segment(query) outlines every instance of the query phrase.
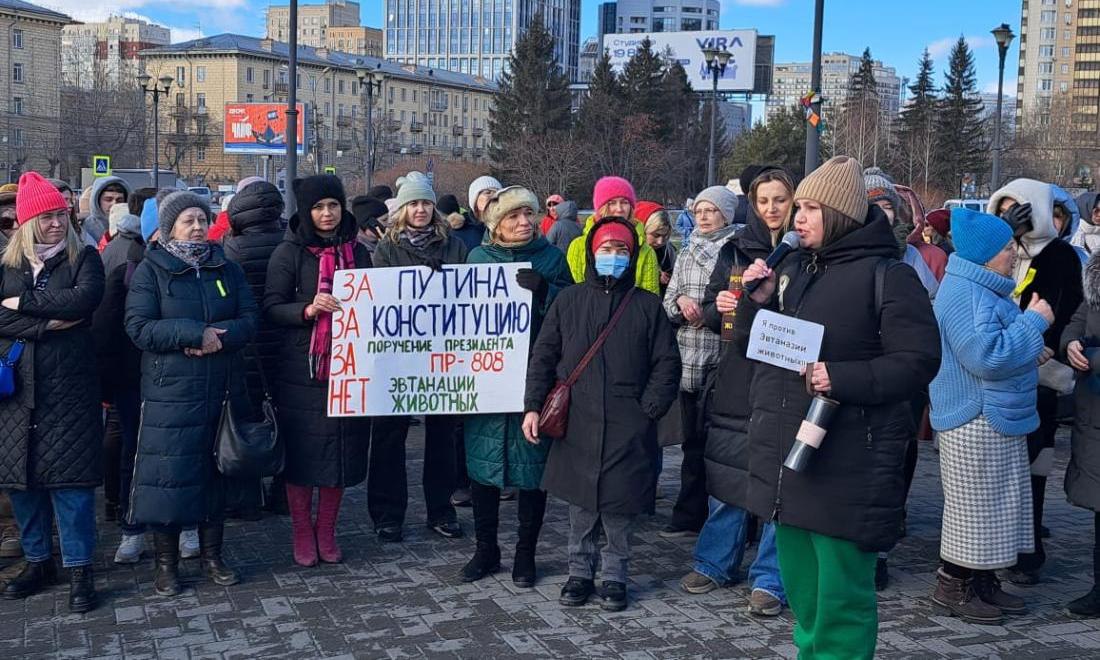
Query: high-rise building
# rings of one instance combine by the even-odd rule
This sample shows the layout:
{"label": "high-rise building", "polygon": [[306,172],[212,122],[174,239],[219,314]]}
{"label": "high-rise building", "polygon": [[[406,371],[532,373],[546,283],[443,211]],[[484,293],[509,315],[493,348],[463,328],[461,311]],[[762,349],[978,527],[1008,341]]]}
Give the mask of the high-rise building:
{"label": "high-rise building", "polygon": [[595,67],[601,53],[600,42],[594,37],[590,37],[584,41],[581,51],[579,61],[578,77],[577,82],[586,83],[590,81],[594,72]]}
{"label": "high-rise building", "polygon": [[555,40],[555,59],[571,81],[578,76],[581,0],[497,0],[493,3],[485,2],[480,6],[467,0],[385,0],[385,23],[384,28],[385,58],[399,62],[454,71],[496,80],[505,69],[508,57],[517,39],[521,36],[537,13],[541,12],[545,23]]}
{"label": "high-rise building", "polygon": [[60,128],[61,35],[63,26],[73,23],[69,16],[20,0],[0,0],[0,37],[6,47],[0,48],[0,71],[4,72],[5,97],[0,115],[0,181],[16,181],[22,171],[54,172],[51,159],[59,157],[62,152]]}
{"label": "high-rise building", "polygon": [[[767,96],[766,113],[768,118],[783,108],[796,105],[811,89],[811,63],[806,62],[776,63],[773,67],[772,93]],[[861,57],[840,53],[826,53],[822,60],[822,96],[824,100],[823,112],[826,122],[842,105],[848,94],[852,75],[860,69]],[[883,114],[892,118],[898,114],[900,105],[901,81],[894,68],[875,60],[872,65]]]}
{"label": "high-rise building", "polygon": [[107,21],[83,23],[65,26],[62,31],[61,44],[63,80],[66,84],[88,88],[97,86],[117,87],[122,83],[131,83],[142,72],[137,54],[141,50],[170,44],[171,38],[170,29],[138,19],[120,16],[111,16]]}
{"label": "high-rise building", "polygon": [[[328,42],[328,30],[332,27],[360,27],[360,4],[352,0],[326,0],[323,4],[298,4],[298,45],[316,48],[331,47]],[[270,5],[267,10],[266,31],[267,38],[279,41],[288,41],[290,36],[289,15],[289,5]]]}
{"label": "high-rise building", "polygon": [[1100,0],[1023,0],[1019,41],[1019,63],[1016,102],[1016,126],[1045,126],[1051,124],[1052,112],[1069,114],[1068,121],[1076,138],[1095,140],[1100,136],[1100,62]]}
{"label": "high-rise building", "polygon": [[719,19],[721,6],[719,0],[618,0],[614,29],[607,30],[608,33],[639,33],[716,30],[719,26]]}
{"label": "high-rise building", "polygon": [[597,44],[603,44],[605,34],[616,33],[617,2],[613,1],[601,3],[598,7],[597,22]]}

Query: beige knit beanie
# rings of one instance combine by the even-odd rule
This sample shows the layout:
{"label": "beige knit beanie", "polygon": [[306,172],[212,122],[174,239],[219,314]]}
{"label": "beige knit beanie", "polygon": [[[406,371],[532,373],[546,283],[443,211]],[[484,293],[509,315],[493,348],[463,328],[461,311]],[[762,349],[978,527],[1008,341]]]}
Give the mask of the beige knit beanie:
{"label": "beige knit beanie", "polygon": [[829,160],[802,180],[795,193],[795,200],[808,199],[833,209],[863,225],[868,212],[868,204],[862,165],[850,156],[838,156]]}

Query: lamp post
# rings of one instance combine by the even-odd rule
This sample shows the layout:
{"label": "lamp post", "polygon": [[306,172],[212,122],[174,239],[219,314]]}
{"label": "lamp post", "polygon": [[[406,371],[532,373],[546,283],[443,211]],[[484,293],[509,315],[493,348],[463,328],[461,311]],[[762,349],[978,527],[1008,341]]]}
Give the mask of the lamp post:
{"label": "lamp post", "polygon": [[705,47],[702,51],[708,70],[712,76],[712,90],[710,124],[709,147],[707,175],[707,186],[716,185],[716,121],[717,109],[718,81],[725,71],[732,54],[724,49],[720,50]]}
{"label": "lamp post", "polygon": [[297,122],[298,118],[297,103],[297,67],[298,29],[298,0],[289,0],[289,24],[291,28],[289,32],[288,55],[288,95],[286,115],[286,164],[285,187],[286,210],[289,216],[297,211],[293,188],[293,182],[297,175]]}
{"label": "lamp post", "polygon": [[1002,121],[1003,87],[1006,55],[1011,43],[1015,36],[1008,24],[1002,22],[1000,26],[991,31],[995,38],[998,47],[999,57],[999,71],[995,126],[992,172],[990,187],[994,190],[998,189],[1001,181]]}
{"label": "lamp post", "polygon": [[[814,94],[810,109],[820,117],[821,111],[822,48],[824,0],[816,0],[811,73],[811,89]],[[804,162],[804,174],[808,175],[817,168],[820,163],[820,135],[815,127],[807,119]]]}
{"label": "lamp post", "polygon": [[174,80],[171,76],[166,75],[162,76],[154,82],[150,75],[143,73],[136,78],[144,94],[151,94],[153,101],[153,148],[154,154],[152,178],[154,188],[159,190],[159,100],[162,95],[167,96]]}
{"label": "lamp post", "polygon": [[366,123],[366,162],[364,167],[366,184],[365,191],[369,192],[372,186],[372,181],[374,164],[373,141],[374,130],[372,113],[373,107],[373,98],[376,91],[381,95],[384,76],[381,70],[381,63],[376,70],[372,70],[365,67],[358,69],[356,72],[361,88],[365,88],[367,96]]}

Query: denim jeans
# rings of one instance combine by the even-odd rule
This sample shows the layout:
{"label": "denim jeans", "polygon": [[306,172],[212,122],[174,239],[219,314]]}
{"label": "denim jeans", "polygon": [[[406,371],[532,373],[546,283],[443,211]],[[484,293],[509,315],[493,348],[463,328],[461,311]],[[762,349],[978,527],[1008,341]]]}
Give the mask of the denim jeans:
{"label": "denim jeans", "polygon": [[26,560],[30,562],[41,562],[50,560],[52,551],[52,522],[56,516],[64,568],[90,565],[93,561],[96,538],[95,507],[95,490],[91,488],[63,488],[59,489],[33,489],[25,491],[11,490],[9,494],[20,529],[22,546]]}
{"label": "denim jeans", "polygon": [[[710,578],[722,587],[734,583],[744,554],[746,544],[748,511],[709,497],[709,516],[698,538],[694,553],[695,571]],[[756,558],[750,568],[748,577],[753,589],[760,589],[785,602],[785,592],[781,581],[776,547],[774,525],[768,523],[763,528]]]}

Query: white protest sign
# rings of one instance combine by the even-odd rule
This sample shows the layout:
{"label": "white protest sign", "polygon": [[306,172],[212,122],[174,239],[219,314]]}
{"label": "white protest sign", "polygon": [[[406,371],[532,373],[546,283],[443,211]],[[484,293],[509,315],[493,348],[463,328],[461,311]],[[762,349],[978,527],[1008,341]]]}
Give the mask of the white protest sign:
{"label": "white protest sign", "polygon": [[747,358],[797,372],[808,363],[818,361],[824,332],[823,325],[761,309],[756,315],[752,328],[746,356]]}
{"label": "white protest sign", "polygon": [[343,303],[341,311],[333,315],[331,375],[329,381],[328,415],[334,417],[435,414],[505,413],[522,412],[532,318],[532,293],[516,284],[516,272],[531,265],[527,263],[448,265],[438,272],[422,266],[348,270],[335,273],[333,295]]}

